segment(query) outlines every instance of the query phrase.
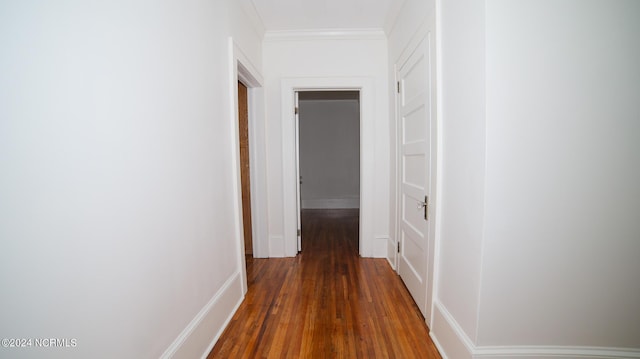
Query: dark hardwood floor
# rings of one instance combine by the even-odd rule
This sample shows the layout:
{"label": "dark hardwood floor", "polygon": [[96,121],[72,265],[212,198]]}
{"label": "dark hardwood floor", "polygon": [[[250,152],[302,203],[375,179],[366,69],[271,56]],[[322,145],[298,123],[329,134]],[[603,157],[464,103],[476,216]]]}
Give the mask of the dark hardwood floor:
{"label": "dark hardwood floor", "polygon": [[428,329],[419,311],[401,280],[384,259],[359,258],[358,253],[358,210],[303,210],[302,215],[303,250],[296,258],[248,259],[247,272],[249,288],[245,299],[208,357],[215,358],[441,358],[428,335]]}

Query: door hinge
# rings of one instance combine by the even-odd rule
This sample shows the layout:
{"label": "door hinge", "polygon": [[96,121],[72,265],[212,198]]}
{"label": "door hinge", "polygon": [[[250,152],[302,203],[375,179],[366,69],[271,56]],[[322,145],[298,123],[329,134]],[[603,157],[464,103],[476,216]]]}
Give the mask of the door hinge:
{"label": "door hinge", "polygon": [[299,113],[299,108],[297,107],[295,107],[294,111],[296,115]]}
{"label": "door hinge", "polygon": [[400,241],[398,241],[397,244],[397,252],[400,253]]}
{"label": "door hinge", "polygon": [[297,231],[297,236],[301,236],[301,231],[299,228]]}
{"label": "door hinge", "polygon": [[397,81],[397,93],[400,93],[400,81]]}

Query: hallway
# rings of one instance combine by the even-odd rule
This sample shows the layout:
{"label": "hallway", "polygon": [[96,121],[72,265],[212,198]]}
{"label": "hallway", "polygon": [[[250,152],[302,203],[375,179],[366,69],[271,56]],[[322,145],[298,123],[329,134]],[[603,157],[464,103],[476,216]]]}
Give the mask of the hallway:
{"label": "hallway", "polygon": [[249,289],[245,299],[210,354],[208,358],[366,358],[440,358],[434,345],[429,338],[427,326],[404,285],[385,259],[359,258],[358,253],[358,210],[303,210],[302,215],[303,252],[294,258],[247,259],[247,273]]}

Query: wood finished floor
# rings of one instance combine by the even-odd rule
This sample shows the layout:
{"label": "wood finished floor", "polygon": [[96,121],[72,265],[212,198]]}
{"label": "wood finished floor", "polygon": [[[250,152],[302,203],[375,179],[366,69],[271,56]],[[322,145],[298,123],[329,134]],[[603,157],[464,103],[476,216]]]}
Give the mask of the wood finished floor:
{"label": "wood finished floor", "polygon": [[302,215],[303,250],[296,258],[247,259],[248,294],[207,358],[441,358],[430,338],[424,320],[401,280],[384,259],[359,258],[358,253],[358,210],[303,210]]}

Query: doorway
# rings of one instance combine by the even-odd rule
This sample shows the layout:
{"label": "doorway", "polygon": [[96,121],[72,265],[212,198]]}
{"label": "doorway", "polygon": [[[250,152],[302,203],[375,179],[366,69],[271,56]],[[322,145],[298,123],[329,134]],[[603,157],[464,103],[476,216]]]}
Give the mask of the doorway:
{"label": "doorway", "polygon": [[251,190],[250,167],[249,134],[248,111],[248,87],[238,80],[238,123],[240,168],[241,186],[243,224],[245,257],[253,257],[252,213],[251,208]]}
{"label": "doorway", "polygon": [[298,189],[299,227],[299,250],[304,251],[305,219],[321,215],[341,216],[355,218],[359,218],[360,195],[360,91],[324,91],[300,91],[296,93],[298,110],[296,118],[297,130]]}

